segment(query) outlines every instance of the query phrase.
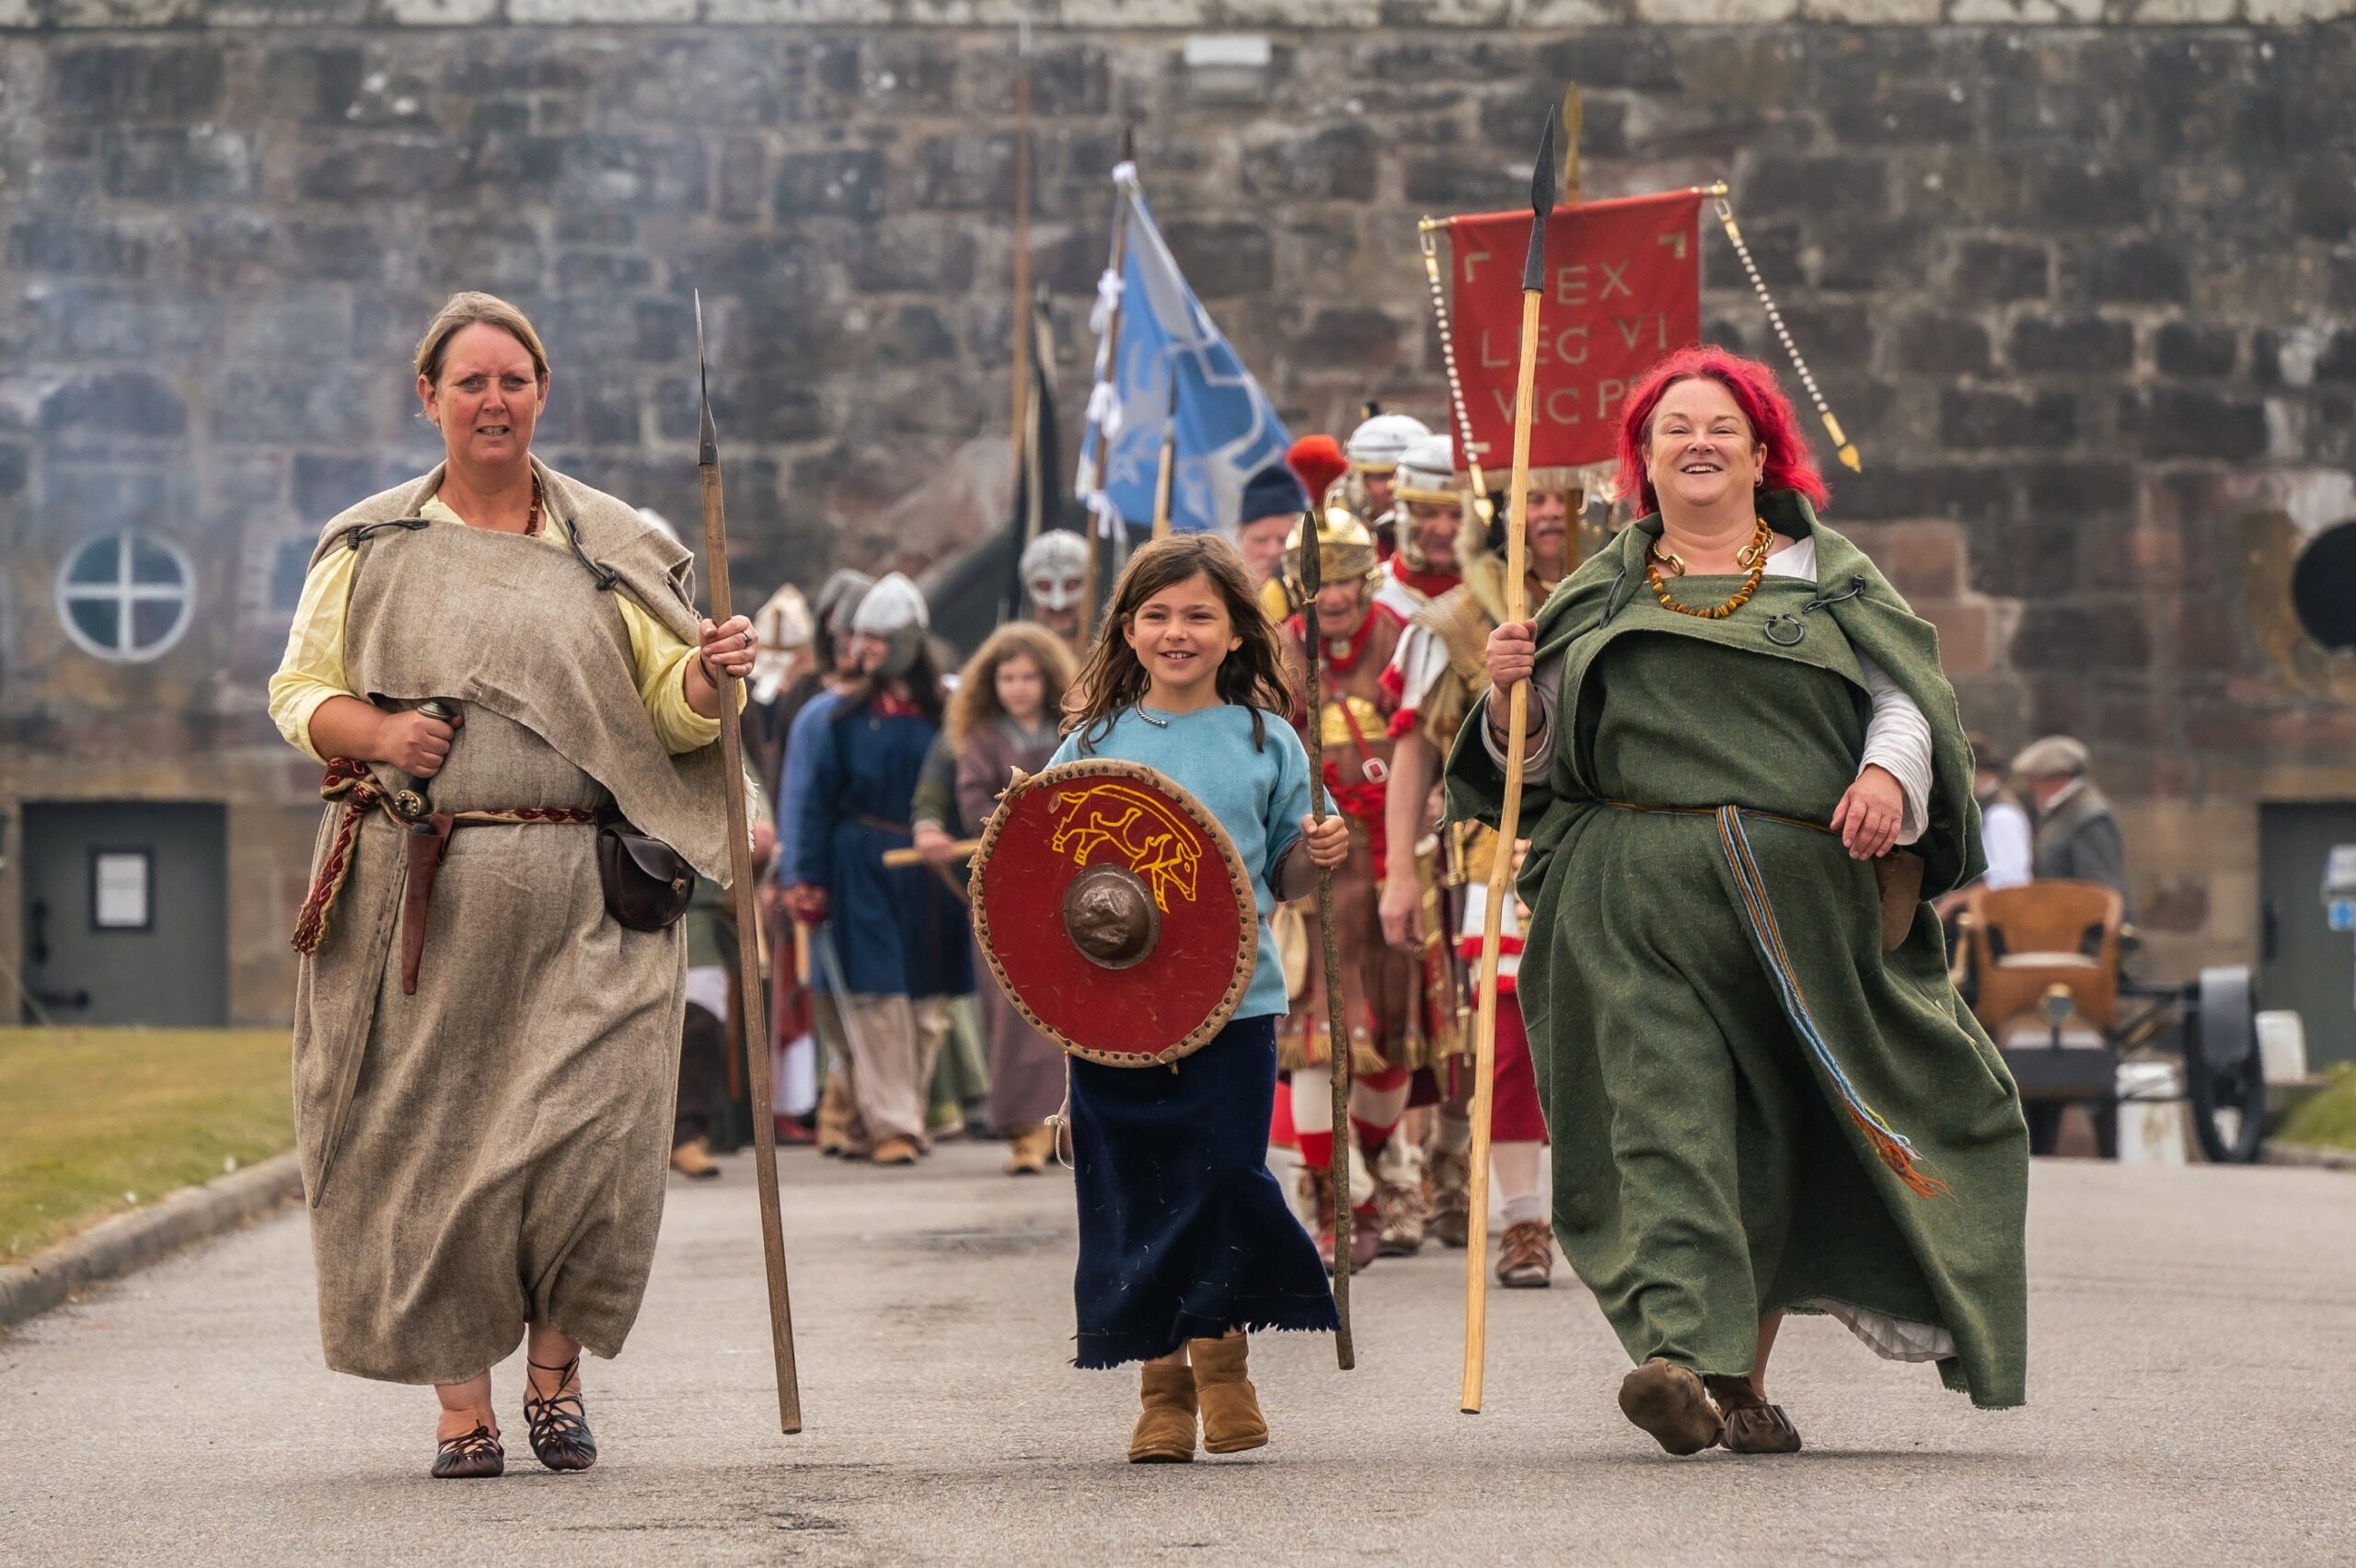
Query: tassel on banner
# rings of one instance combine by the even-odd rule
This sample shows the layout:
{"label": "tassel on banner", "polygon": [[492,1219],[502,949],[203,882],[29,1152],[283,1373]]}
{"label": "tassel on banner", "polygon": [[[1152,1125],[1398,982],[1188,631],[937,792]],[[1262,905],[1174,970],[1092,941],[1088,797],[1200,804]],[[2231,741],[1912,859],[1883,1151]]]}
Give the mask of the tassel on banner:
{"label": "tassel on banner", "polygon": [[1105,490],[1096,490],[1089,493],[1086,503],[1088,509],[1095,517],[1097,536],[1109,540],[1118,536],[1122,521],[1119,510]]}
{"label": "tassel on banner", "polygon": [[1108,268],[1100,276],[1096,296],[1090,318],[1090,331],[1101,339],[1107,333],[1114,311],[1118,308],[1126,283],[1119,272]]}
{"label": "tassel on banner", "polygon": [[1124,427],[1122,400],[1113,381],[1108,379],[1097,383],[1091,392],[1085,416],[1098,430],[1103,440],[1108,444]]}

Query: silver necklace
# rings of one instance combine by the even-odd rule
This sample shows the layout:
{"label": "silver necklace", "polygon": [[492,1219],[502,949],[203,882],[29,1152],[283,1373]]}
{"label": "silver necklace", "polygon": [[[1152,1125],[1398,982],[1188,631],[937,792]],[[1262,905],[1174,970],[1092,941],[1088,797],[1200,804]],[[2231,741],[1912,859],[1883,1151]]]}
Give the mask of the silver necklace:
{"label": "silver necklace", "polygon": [[1133,704],[1134,709],[1141,720],[1151,726],[1165,730],[1170,727],[1171,721],[1164,717],[1157,717],[1146,709],[1142,703]]}

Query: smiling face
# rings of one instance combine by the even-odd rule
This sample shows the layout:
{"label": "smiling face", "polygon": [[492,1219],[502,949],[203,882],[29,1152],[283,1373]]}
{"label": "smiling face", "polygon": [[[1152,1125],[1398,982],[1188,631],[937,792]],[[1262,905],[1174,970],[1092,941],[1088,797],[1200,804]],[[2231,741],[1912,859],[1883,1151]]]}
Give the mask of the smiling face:
{"label": "smiling face", "polygon": [[1530,557],[1543,568],[1558,571],[1564,559],[1569,525],[1568,508],[1561,490],[1530,490],[1526,499],[1526,542]]}
{"label": "smiling face", "polygon": [[518,339],[501,327],[477,321],[456,333],[445,347],[438,385],[420,376],[417,388],[427,418],[441,429],[451,462],[465,467],[496,470],[520,461],[526,455],[538,414],[545,406],[548,387],[538,380],[531,353]]}
{"label": "smiling face", "polygon": [[1460,507],[1455,502],[1414,501],[1407,503],[1408,525],[1413,530],[1418,546],[1431,571],[1449,572],[1459,570],[1455,544],[1461,519]]}
{"label": "smiling face", "polygon": [[994,688],[1001,709],[1017,722],[1027,726],[1035,722],[1045,704],[1045,676],[1035,662],[1026,655],[1011,654],[999,663],[994,677]]}
{"label": "smiling face", "polygon": [[1152,595],[1123,624],[1122,634],[1152,683],[1148,700],[1157,707],[1172,708],[1173,698],[1184,702],[1200,701],[1226,656],[1242,646],[1221,594],[1208,576],[1199,571]]}
{"label": "smiling face", "polygon": [[1749,421],[1727,386],[1710,376],[1695,376],[1672,384],[1663,394],[1654,413],[1646,447],[1646,472],[1663,505],[1698,513],[1729,502],[1748,507],[1763,472],[1768,452],[1755,439]]}
{"label": "smiling face", "polygon": [[1370,589],[1365,578],[1356,577],[1343,581],[1324,583],[1316,597],[1321,635],[1327,640],[1346,640],[1356,636],[1371,607]]}

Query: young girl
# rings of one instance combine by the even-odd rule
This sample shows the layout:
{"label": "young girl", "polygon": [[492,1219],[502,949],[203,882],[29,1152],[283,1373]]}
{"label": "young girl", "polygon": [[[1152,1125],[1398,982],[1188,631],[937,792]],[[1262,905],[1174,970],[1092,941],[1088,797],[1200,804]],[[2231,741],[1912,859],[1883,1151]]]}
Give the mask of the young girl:
{"label": "young girl", "polygon": [[1102,1368],[1143,1360],[1142,1407],[1128,1452],[1131,1462],[1188,1462],[1196,1450],[1198,1406],[1203,1446],[1215,1455],[1261,1447],[1269,1434],[1245,1371],[1247,1330],[1336,1330],[1336,1310],[1317,1253],[1265,1162],[1276,1077],[1275,1026],[1288,998],[1267,919],[1277,900],[1299,897],[1348,854],[1348,829],[1337,813],[1313,824],[1306,753],[1288,722],[1278,648],[1240,555],[1222,539],[1192,534],[1158,540],[1139,550],[1125,571],[1078,682],[1056,762],[1106,755],[1154,767],[1195,796],[1221,824],[1252,875],[1259,915],[1259,958],[1251,986],[1224,1031],[1172,1068],[1069,1064],[1080,1239],[1077,1285],[1079,1366]]}
{"label": "young girl", "polygon": [[[998,628],[965,664],[948,709],[940,743],[950,763],[950,776],[937,790],[920,785],[915,799],[914,844],[930,863],[948,872],[963,868],[955,841],[980,833],[1015,771],[1040,772],[1056,748],[1063,698],[1073,677],[1073,660],[1062,639],[1045,626],[1019,620]],[[1048,1124],[1063,1101],[1065,1076],[1061,1049],[1028,1022],[987,974],[987,963],[976,961],[978,1003],[987,1042],[990,1124],[1011,1143],[1009,1174],[1041,1174],[1054,1155],[1056,1138]]]}

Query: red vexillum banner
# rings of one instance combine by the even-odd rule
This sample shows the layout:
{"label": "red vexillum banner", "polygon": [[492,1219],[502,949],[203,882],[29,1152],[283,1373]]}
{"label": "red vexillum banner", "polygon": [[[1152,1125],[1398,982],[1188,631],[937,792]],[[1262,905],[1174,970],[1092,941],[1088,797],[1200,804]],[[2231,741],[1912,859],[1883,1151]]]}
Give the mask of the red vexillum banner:
{"label": "red vexillum banner", "polygon": [[[1542,297],[1530,460],[1532,468],[1582,466],[1611,457],[1616,411],[1628,388],[1666,354],[1698,340],[1700,309],[1699,218],[1702,192],[1686,190],[1555,208],[1546,222],[1546,286]],[[1460,463],[1470,450],[1494,483],[1510,460],[1524,265],[1531,219],[1524,211],[1448,218],[1453,356],[1472,428],[1456,432]]]}

